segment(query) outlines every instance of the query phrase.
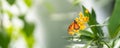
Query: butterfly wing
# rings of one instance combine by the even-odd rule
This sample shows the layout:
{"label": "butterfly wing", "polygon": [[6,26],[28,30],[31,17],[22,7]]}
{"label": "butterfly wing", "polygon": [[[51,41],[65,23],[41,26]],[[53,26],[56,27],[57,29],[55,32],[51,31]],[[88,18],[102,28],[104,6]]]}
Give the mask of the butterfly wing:
{"label": "butterfly wing", "polygon": [[79,30],[80,27],[76,21],[74,19],[74,28],[75,30]]}
{"label": "butterfly wing", "polygon": [[69,25],[68,29],[68,32],[71,32],[74,28],[74,22],[73,22]]}
{"label": "butterfly wing", "polygon": [[74,22],[71,23],[68,28],[68,32],[70,32],[74,30],[79,30],[80,27],[74,19]]}

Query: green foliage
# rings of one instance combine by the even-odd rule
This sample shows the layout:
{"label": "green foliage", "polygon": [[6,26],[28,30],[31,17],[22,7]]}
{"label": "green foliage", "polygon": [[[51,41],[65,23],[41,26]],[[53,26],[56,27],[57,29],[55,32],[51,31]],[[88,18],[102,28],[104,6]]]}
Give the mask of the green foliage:
{"label": "green foliage", "polygon": [[23,32],[25,36],[24,36],[26,41],[29,48],[32,48],[34,43],[34,39],[33,34],[35,27],[36,26],[32,23],[28,23],[25,19],[25,15],[20,15],[19,17],[24,23],[24,25]]}
{"label": "green foliage", "polygon": [[34,38],[31,34],[31,36],[25,38],[28,46],[30,47],[28,48],[33,48],[34,42]]}
{"label": "green foliage", "polygon": [[79,39],[81,40],[81,43],[86,43],[91,40],[93,40],[95,36],[93,36],[95,35],[90,32],[86,30],[82,30],[78,32],[80,33],[80,35]]}
{"label": "green foliage", "polygon": [[82,31],[79,31],[81,35],[86,36],[93,38],[94,38],[94,34],[91,33],[91,32],[84,30],[80,30]]}
{"label": "green foliage", "polygon": [[1,31],[0,29],[0,47],[4,48],[8,48],[10,42],[10,38],[5,31]]}
{"label": "green foliage", "polygon": [[35,26],[33,25],[35,24],[31,24],[24,22],[24,26],[25,25],[23,30],[24,30],[26,35],[29,36],[33,34]]}
{"label": "green foliage", "polygon": [[13,5],[14,4],[16,0],[7,0],[7,2],[11,5]]}
{"label": "green foliage", "polygon": [[12,34],[13,30],[13,26],[11,26],[5,29],[8,35],[10,36]]}
{"label": "green foliage", "polygon": [[[15,29],[14,26],[13,22],[10,21],[13,19],[14,14],[10,13],[12,12],[6,9],[0,8],[0,14],[2,14],[0,17],[1,17],[0,22],[1,22],[0,25],[0,48],[10,48],[11,46],[12,45],[9,46],[11,39],[13,40],[14,37],[18,37],[19,35],[23,35],[24,36],[23,39],[24,37],[28,46],[28,48],[33,48],[34,42],[34,38],[33,34],[35,26],[33,23],[28,23],[25,19],[25,15],[20,15],[20,17],[19,15],[17,16],[14,17],[18,17],[19,16],[19,19],[21,19],[23,21],[24,25],[25,26],[21,29],[22,28],[17,29],[19,28]],[[4,20],[2,18],[4,17],[4,13],[5,14],[9,15],[7,16],[10,20],[9,19],[10,23],[7,27],[5,25],[5,30],[3,24]],[[13,4],[17,5],[17,8],[19,8],[19,5],[15,4],[17,0],[6,0],[4,1],[8,2],[9,5],[15,5]],[[24,0],[25,4],[29,7],[31,7],[32,3],[32,0]],[[18,35],[16,35],[12,32],[15,31],[21,33]],[[0,0],[0,6],[1,8],[3,4],[4,5],[4,3],[1,2],[3,1]],[[6,6],[7,5],[5,5],[5,6]],[[20,11],[20,10],[19,9],[19,11]],[[20,12],[20,14],[21,14],[21,13]],[[2,30],[2,31],[1,32],[1,30]]]}
{"label": "green foliage", "polygon": [[28,23],[25,19],[25,15],[21,15],[19,18],[24,22],[24,26],[23,31],[26,35],[26,36],[30,37],[29,36],[33,34],[35,26],[33,23]]}
{"label": "green foliage", "polygon": [[[83,6],[82,5],[84,15],[89,17],[89,20],[88,24],[91,25],[95,25],[99,24],[96,20],[96,14],[93,8],[91,13],[89,12],[87,13],[84,11],[88,10]],[[101,27],[97,26],[93,26],[95,27],[91,27],[91,29],[97,37],[97,32],[101,38],[103,35],[104,35],[102,30]]]}
{"label": "green foliage", "polygon": [[32,5],[32,0],[24,0],[25,4],[29,7],[33,6]]}
{"label": "green foliage", "polygon": [[109,30],[109,34],[111,38],[115,38],[119,35],[120,29],[120,5],[119,7],[120,3],[120,0],[116,0],[115,6],[111,17],[110,16],[108,28]]}

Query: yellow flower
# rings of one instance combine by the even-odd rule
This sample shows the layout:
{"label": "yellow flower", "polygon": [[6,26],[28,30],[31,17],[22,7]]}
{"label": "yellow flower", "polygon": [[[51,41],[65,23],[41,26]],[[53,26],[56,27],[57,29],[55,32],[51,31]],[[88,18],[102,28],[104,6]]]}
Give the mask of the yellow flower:
{"label": "yellow flower", "polygon": [[84,30],[86,27],[86,25],[80,25],[80,30]]}
{"label": "yellow flower", "polygon": [[89,13],[88,8],[87,10],[86,8],[85,13]]}
{"label": "yellow flower", "polygon": [[67,33],[70,35],[74,35],[74,34],[79,32],[79,30],[75,30]]}
{"label": "yellow flower", "polygon": [[83,13],[81,11],[79,14],[79,17],[83,18],[81,17],[83,17]]}
{"label": "yellow flower", "polygon": [[85,16],[83,19],[84,22],[88,22],[89,21],[89,17]]}
{"label": "yellow flower", "polygon": [[85,22],[80,21],[78,22],[79,26],[85,24]]}
{"label": "yellow flower", "polygon": [[77,23],[79,20],[80,19],[76,17],[75,19]]}
{"label": "yellow flower", "polygon": [[79,32],[79,30],[74,30],[74,32]]}
{"label": "yellow flower", "polygon": [[[86,26],[85,24],[89,21],[89,17],[85,16],[84,17],[81,11],[79,14],[79,17],[75,19],[80,27],[79,30],[83,30],[87,27]],[[87,9],[86,12],[88,11]]]}
{"label": "yellow flower", "polygon": [[68,32],[69,35],[74,35],[76,33],[74,32]]}

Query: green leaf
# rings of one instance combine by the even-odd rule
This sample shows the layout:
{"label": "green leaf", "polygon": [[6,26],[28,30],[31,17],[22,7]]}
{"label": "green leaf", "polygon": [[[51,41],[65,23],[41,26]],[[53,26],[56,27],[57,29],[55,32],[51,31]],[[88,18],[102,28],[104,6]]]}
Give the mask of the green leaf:
{"label": "green leaf", "polygon": [[113,47],[111,48],[115,47],[116,44],[114,43],[120,38],[116,39],[113,39],[111,47]]}
{"label": "green leaf", "polygon": [[13,30],[13,26],[9,26],[11,27],[5,28],[5,29],[8,35],[10,36],[12,34]]}
{"label": "green leaf", "polygon": [[24,0],[25,4],[29,7],[31,7],[32,3],[32,0]]}
{"label": "green leaf", "polygon": [[20,15],[19,18],[20,19],[24,21],[25,21],[25,15]]}
{"label": "green leaf", "polygon": [[32,48],[34,44],[34,40],[35,41],[33,36],[32,35],[30,36],[25,38],[28,46],[28,48]]}
{"label": "green leaf", "polygon": [[11,5],[13,5],[14,4],[16,0],[7,0],[7,2]]}
{"label": "green leaf", "polygon": [[[95,25],[99,24],[96,20],[96,14],[94,10],[95,9],[92,9],[92,13],[90,18],[91,18],[90,22],[87,22],[91,25],[95,24]],[[100,36],[104,36],[103,32],[100,26],[94,26],[96,27],[91,27],[92,31],[97,32]],[[92,22],[92,23],[91,24],[91,22]]]}
{"label": "green leaf", "polygon": [[0,47],[3,48],[8,48],[10,42],[10,38],[5,31],[1,31],[0,29]]}
{"label": "green leaf", "polygon": [[82,35],[80,37],[82,43],[89,43],[87,42],[94,39],[88,36]]}
{"label": "green leaf", "polygon": [[[96,14],[93,8],[91,13],[89,12],[87,13],[84,11],[88,10],[83,6],[82,5],[84,16],[88,16],[89,17],[89,21],[88,24],[91,25],[95,25],[99,24],[96,20]],[[104,35],[102,30],[101,27],[97,26],[93,26],[95,27],[91,27],[91,29],[94,33],[96,37],[97,35],[98,33],[100,37]]]}
{"label": "green leaf", "polygon": [[25,36],[24,36],[26,40],[28,48],[32,48],[34,44],[34,40],[33,33],[35,28],[35,24],[31,23],[28,23],[25,19],[25,15],[20,15],[19,18],[20,19],[24,22],[24,25],[23,32]]}
{"label": "green leaf", "polygon": [[24,22],[24,26],[23,30],[24,30],[26,35],[29,36],[33,34],[35,26],[33,23],[30,23]]}
{"label": "green leaf", "polygon": [[111,38],[113,38],[117,37],[120,30],[119,27],[120,29],[120,5],[119,7],[120,3],[120,0],[116,0],[114,9],[112,15],[109,20],[109,26],[108,24],[109,34]]}
{"label": "green leaf", "polygon": [[23,20],[24,24],[24,26],[23,30],[26,36],[28,36],[28,37],[32,35],[34,31],[35,25],[32,23],[28,23],[25,19],[25,15],[22,15],[18,17],[22,20]]}
{"label": "green leaf", "polygon": [[120,36],[119,32],[120,34],[119,30],[120,32],[120,23],[112,36],[115,37],[119,37]]}
{"label": "green leaf", "polygon": [[91,16],[90,12],[86,13],[85,11],[88,9],[83,6],[82,7],[84,16],[89,16],[87,17]]}
{"label": "green leaf", "polygon": [[80,31],[79,31],[81,35],[88,36],[92,38],[94,38],[94,36],[91,32],[84,30]]}
{"label": "green leaf", "polygon": [[80,35],[81,42],[86,43],[88,42],[86,41],[89,41],[95,38],[94,34],[93,34],[90,32],[85,30],[82,30],[78,32],[82,35]]}

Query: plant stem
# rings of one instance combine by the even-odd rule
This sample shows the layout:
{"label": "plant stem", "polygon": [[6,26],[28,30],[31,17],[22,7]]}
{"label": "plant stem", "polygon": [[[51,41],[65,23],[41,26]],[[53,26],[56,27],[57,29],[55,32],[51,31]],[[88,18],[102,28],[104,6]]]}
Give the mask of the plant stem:
{"label": "plant stem", "polygon": [[108,48],[112,48],[104,41],[103,41]]}
{"label": "plant stem", "polygon": [[88,42],[83,48],[86,48],[94,41],[92,40]]}
{"label": "plant stem", "polygon": [[101,26],[107,26],[107,24],[99,24],[95,25],[91,25],[90,27]]}

